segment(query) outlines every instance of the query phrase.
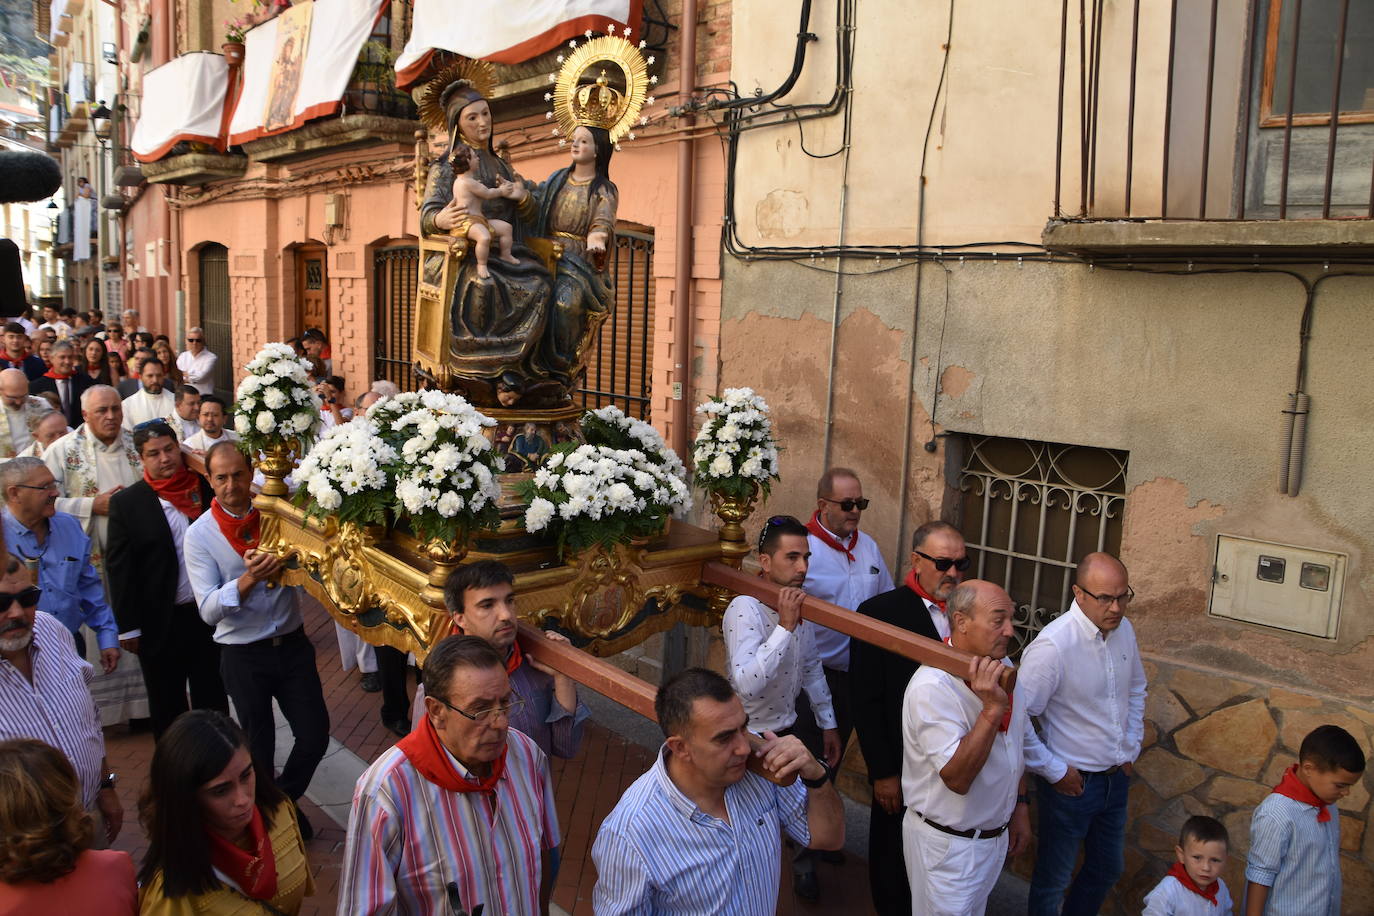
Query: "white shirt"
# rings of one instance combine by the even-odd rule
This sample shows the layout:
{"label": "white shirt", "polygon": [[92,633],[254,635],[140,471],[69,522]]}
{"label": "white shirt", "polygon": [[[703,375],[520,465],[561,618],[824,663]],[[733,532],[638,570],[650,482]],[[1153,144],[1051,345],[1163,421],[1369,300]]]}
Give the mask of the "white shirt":
{"label": "white shirt", "polygon": [[4,407],[10,438],[11,446],[16,454],[20,453],[34,441],[28,426],[28,412],[23,408],[15,410],[6,406]]}
{"label": "white shirt", "polygon": [[1103,633],[1088,618],[1074,601],[1069,610],[1046,626],[1023,652],[1015,696],[1033,717],[1038,715],[1047,756],[1044,768],[1032,766],[1031,770],[1052,783],[1064,777],[1069,764],[1081,771],[1097,772],[1136,760],[1141,748],[1146,691],[1146,680],[1132,624],[1124,617],[1116,630]]}
{"label": "white shirt", "polygon": [[64,321],[60,320],[52,322],[45,322],[39,325],[38,329],[45,329],[49,328],[53,329],[59,339],[64,339],[71,336],[73,331],[72,327]]}
{"label": "white shirt", "polygon": [[[811,554],[808,572],[803,587],[808,594],[852,611],[869,598],[895,588],[880,551],[872,538],[860,531],[852,553],[855,560],[851,563],[846,554],[829,546],[814,534],[808,535]],[[840,671],[849,671],[849,636],[829,628],[816,626],[815,641],[823,666]],[[842,544],[849,540],[836,537],[830,532],[832,538]]]}
{"label": "white shirt", "polygon": [[753,598],[741,595],[732,600],[724,614],[722,626],[729,666],[729,678],[749,717],[749,726],[757,732],[776,731],[793,725],[796,718],[795,702],[800,690],[805,689],[816,719],[822,729],[836,728],[836,721],[831,698],[814,641],[814,624],[801,620],[793,632],[780,625],[775,611]]}
{"label": "white shirt", "polygon": [[194,386],[203,394],[210,394],[214,392],[213,376],[218,357],[207,349],[202,349],[198,355],[188,350],[181,353],[176,360],[176,366],[182,373],[186,384]]}
{"label": "white shirt", "polygon": [[1007,824],[1013,811],[1031,729],[1022,703],[1013,701],[1008,731],[997,733],[987,759],[965,795],[959,795],[947,787],[939,774],[979,718],[984,704],[961,679],[931,665],[922,665],[909,681],[904,697],[902,796],[908,808],[947,827],[958,829],[995,829]]}
{"label": "white shirt", "polygon": [[165,386],[159,395],[153,396],[146,390],[141,390],[123,400],[123,425],[125,429],[131,430],[140,423],[155,419],[165,419],[175,413],[175,394]]}
{"label": "white shirt", "polygon": [[937,604],[922,598],[931,620],[941,639],[945,640],[950,638],[951,631],[948,613]]}
{"label": "white shirt", "polygon": [[1215,905],[1202,896],[1188,889],[1174,877],[1166,876],[1145,898],[1142,916],[1233,916],[1234,905],[1224,881],[1218,876]]}
{"label": "white shirt", "polygon": [[[199,432],[200,428],[198,420],[182,418],[179,414],[173,414],[172,421],[179,421],[180,429],[180,434],[179,438],[183,441]],[[176,425],[172,428],[176,431]]]}
{"label": "white shirt", "polygon": [[246,644],[270,637],[288,635],[302,626],[302,620],[299,609],[300,587],[279,585],[269,590],[265,582],[254,583],[247,596],[240,597],[236,580],[246,571],[246,564],[221,532],[209,508],[189,526],[183,544],[183,557],[202,619],[216,629],[214,640],[221,645]]}
{"label": "white shirt", "polygon": [[199,430],[185,439],[183,444],[187,447],[197,451],[207,451],[211,446],[223,441],[239,441],[238,435],[232,430],[225,428],[219,437],[212,440],[204,430]]}

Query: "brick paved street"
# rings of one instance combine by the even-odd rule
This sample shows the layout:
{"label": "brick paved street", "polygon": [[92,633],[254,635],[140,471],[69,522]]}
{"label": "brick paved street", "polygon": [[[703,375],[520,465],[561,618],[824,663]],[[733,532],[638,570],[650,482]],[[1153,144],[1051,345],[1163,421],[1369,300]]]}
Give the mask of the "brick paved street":
{"label": "brick paved street", "polygon": [[[559,819],[564,835],[563,862],[554,895],[555,904],[574,916],[590,916],[595,873],[589,853],[598,826],[627,786],[649,766],[653,752],[623,738],[594,722],[588,722],[584,749],[575,761],[552,761]],[[362,692],[357,672],[342,672],[332,621],[313,600],[307,600],[306,628],[317,650],[317,661],[331,718],[331,735],[367,763],[394,743],[394,737],[380,722],[380,695]],[[113,769],[120,774],[119,792],[125,808],[125,826],[115,845],[140,861],[146,849],[146,838],[137,820],[137,798],[144,788],[153,745],[151,734],[120,725],[106,729],[107,749]],[[812,906],[793,899],[790,892],[790,869],[784,868],[779,914],[869,913],[866,864],[851,854],[843,866],[822,865],[823,905]],[[301,805],[317,831],[307,846],[316,877],[317,893],[304,904],[303,916],[334,914],[345,831],[306,798]],[[843,888],[844,906],[837,902]]]}

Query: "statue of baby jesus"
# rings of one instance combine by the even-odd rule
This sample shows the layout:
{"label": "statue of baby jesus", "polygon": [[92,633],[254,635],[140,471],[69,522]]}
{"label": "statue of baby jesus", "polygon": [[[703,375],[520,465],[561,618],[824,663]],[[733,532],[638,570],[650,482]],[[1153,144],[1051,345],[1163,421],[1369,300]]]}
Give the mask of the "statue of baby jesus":
{"label": "statue of baby jesus", "polygon": [[512,182],[503,181],[499,188],[489,188],[471,175],[473,152],[466,145],[459,144],[450,159],[454,175],[452,201],[466,210],[450,231],[450,235],[469,238],[474,244],[474,254],[478,277],[488,279],[490,275],[487,265],[493,234],[498,241],[500,258],[508,264],[518,264],[519,260],[512,255],[513,229],[508,221],[486,218],[482,212],[482,201],[515,197],[521,190]]}

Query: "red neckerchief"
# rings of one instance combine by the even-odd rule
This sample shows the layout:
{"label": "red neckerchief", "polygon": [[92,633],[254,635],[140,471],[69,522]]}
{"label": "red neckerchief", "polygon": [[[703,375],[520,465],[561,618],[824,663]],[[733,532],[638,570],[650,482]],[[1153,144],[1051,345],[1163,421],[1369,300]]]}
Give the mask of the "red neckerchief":
{"label": "red neckerchief", "polygon": [[205,508],[200,488],[201,478],[183,464],[179,472],[171,477],[163,480],[153,480],[145,468],[144,479],[153,489],[159,498],[171,504],[189,519],[194,520],[202,514]]}
{"label": "red neckerchief", "polygon": [[[506,671],[508,675],[513,675],[523,662],[523,654],[518,639],[513,642],[506,660]],[[451,635],[465,635],[461,628],[454,622],[451,628]]]}
{"label": "red neckerchief", "polygon": [[22,354],[17,358],[11,358],[6,350],[3,354],[4,362],[7,363],[9,368],[23,368],[23,361],[27,358],[27,354]]}
{"label": "red neckerchief", "polygon": [[820,523],[817,510],[806,526],[809,532],[814,535],[830,548],[844,553],[850,563],[856,562],[852,552],[858,542],[858,534],[857,529],[850,537],[848,546],[844,545]]}
{"label": "red neckerchief", "polygon": [[939,607],[942,612],[946,611],[946,601],[937,599],[928,593],[919,583],[914,568],[908,572],[904,584],[922,598],[927,601]]}
{"label": "red neckerchief", "polygon": [[453,765],[448,752],[443,746],[428,715],[422,718],[420,726],[412,731],[396,745],[420,775],[441,788],[460,793],[494,793],[504,770],[506,749],[502,749],[501,755],[491,763],[491,772],[486,778],[474,783],[463,777]]}
{"label": "red neckerchief", "polygon": [[242,557],[248,549],[254,548],[258,545],[260,530],[260,515],[255,506],[241,519],[235,518],[220,506],[217,499],[212,499],[210,508],[220,530],[232,548]]}
{"label": "red neckerchief", "polygon": [[1325,803],[1313,793],[1311,789],[1300,781],[1297,777],[1298,764],[1293,764],[1286,770],[1280,783],[1272,789],[1274,793],[1318,808],[1316,819],[1318,823],[1324,823],[1331,820],[1331,815]]}
{"label": "red neckerchief", "polygon": [[[1008,701],[1007,708],[998,727],[999,732],[1006,733],[1009,727],[1014,703],[1013,689],[1006,690]],[[942,641],[946,644],[952,646],[952,637],[947,637]],[[972,690],[970,683],[963,679],[963,683]]]}
{"label": "red neckerchief", "polygon": [[[254,805],[249,830],[252,850],[244,850],[212,831],[207,831],[210,840],[211,864],[225,874],[248,896],[257,900],[270,900],[276,895],[278,884],[274,853],[264,820],[259,809]],[[286,813],[278,816],[291,816]]]}
{"label": "red neckerchief", "polygon": [[56,380],[68,380],[74,377],[70,374],[57,374],[53,369],[49,368],[44,374],[44,377],[50,378]]}
{"label": "red neckerchief", "polygon": [[1205,891],[1199,888],[1188,874],[1182,863],[1175,862],[1169,871],[1167,876],[1172,876],[1186,889],[1208,900],[1212,906],[1216,906],[1219,881],[1213,881]]}

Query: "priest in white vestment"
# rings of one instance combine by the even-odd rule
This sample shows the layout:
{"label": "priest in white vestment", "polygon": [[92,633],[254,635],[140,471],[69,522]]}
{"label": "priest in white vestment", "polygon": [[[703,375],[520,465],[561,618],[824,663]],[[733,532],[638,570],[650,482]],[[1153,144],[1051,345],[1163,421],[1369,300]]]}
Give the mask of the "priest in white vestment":
{"label": "priest in white vestment", "polygon": [[[57,510],[76,516],[91,539],[91,562],[105,581],[103,558],[106,545],[110,496],[119,490],[143,479],[142,463],[132,443],[132,435],[122,428],[123,412],[118,392],[108,385],[94,385],[81,394],[83,424],[60,438],[44,451],[43,460],[54,475],[59,489]],[[91,685],[103,726],[148,716],[146,689],[135,653],[123,652],[116,670]]]}
{"label": "priest in white vestment", "polygon": [[156,419],[166,420],[175,414],[175,394],[164,387],[165,369],[161,361],[154,357],[145,360],[140,371],[141,389],[123,400],[123,427],[130,432],[139,424]]}
{"label": "priest in white vestment", "polygon": [[34,442],[33,432],[41,418],[52,411],[51,405],[42,398],[28,394],[29,381],[23,370],[11,368],[0,371],[0,400],[3,404],[6,423],[0,423],[0,458],[7,459],[15,457]]}

